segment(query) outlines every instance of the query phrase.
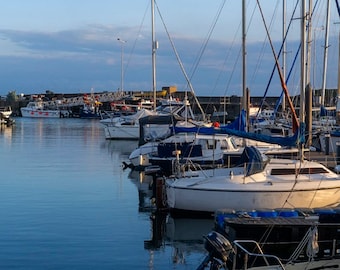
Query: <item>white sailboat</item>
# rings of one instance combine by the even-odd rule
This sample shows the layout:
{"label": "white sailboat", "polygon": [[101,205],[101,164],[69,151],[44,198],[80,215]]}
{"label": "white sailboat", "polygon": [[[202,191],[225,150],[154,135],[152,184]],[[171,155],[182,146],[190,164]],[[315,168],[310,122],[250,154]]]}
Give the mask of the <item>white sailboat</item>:
{"label": "white sailboat", "polygon": [[[221,169],[219,176],[178,176],[166,179],[166,190],[168,207],[172,210],[210,212],[225,208],[234,209],[248,209],[246,210],[269,208],[315,208],[337,206],[340,202],[340,176],[320,163],[304,160],[303,153],[303,144],[299,144],[301,160],[275,159],[264,160],[256,148],[250,148],[246,156],[251,158],[245,161],[243,166],[233,169]],[[302,37],[301,66],[301,90],[300,122],[304,123],[304,110],[305,68],[305,33],[305,20],[301,28]],[[302,18],[305,18],[304,12]],[[280,69],[278,65],[279,74]]]}
{"label": "white sailboat", "polygon": [[[337,206],[340,202],[340,179],[338,175],[321,164],[317,162],[283,159],[258,160],[254,159],[244,163],[244,166],[226,169],[215,169],[216,173],[214,176],[208,175],[189,175],[185,177],[176,178],[168,178],[166,181],[166,189],[168,206],[171,210],[207,212],[213,212],[219,209],[227,208],[234,209],[242,209],[246,210],[272,208],[313,208]],[[255,148],[252,148],[254,155],[259,157],[259,153],[255,153]],[[257,170],[253,171],[254,166]]]}

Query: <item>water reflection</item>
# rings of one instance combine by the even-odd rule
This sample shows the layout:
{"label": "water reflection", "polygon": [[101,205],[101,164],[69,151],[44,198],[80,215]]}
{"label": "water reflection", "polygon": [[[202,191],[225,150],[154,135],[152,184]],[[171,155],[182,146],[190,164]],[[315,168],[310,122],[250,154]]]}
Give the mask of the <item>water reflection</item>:
{"label": "water reflection", "polygon": [[172,250],[171,257],[173,263],[182,264],[186,262],[186,258],[193,254],[204,254],[205,252],[203,241],[203,235],[207,235],[213,228],[214,224],[214,219],[194,219],[178,217],[174,217],[168,213],[153,213],[150,215],[152,234],[152,239],[144,241],[144,247],[148,250],[157,250],[166,246],[170,246]]}
{"label": "water reflection", "polygon": [[[169,258],[173,264],[182,265],[187,265],[191,259],[199,257],[198,262],[200,262],[202,256],[206,253],[203,242],[203,236],[210,232],[214,225],[214,219],[194,219],[179,217],[175,217],[164,211],[157,211],[155,204],[153,186],[154,180],[152,175],[148,175],[143,171],[133,170],[127,167],[128,173],[128,178],[135,187],[137,191],[138,201],[138,212],[143,216],[150,220],[150,227],[151,235],[150,239],[144,240],[144,249],[154,256],[160,251],[165,249],[169,250],[168,254]],[[109,140],[102,143],[102,147],[106,147],[110,155],[115,156],[119,156],[120,161],[128,161],[128,156],[137,146],[137,142],[131,141],[114,141]]]}
{"label": "water reflection", "polygon": [[[152,190],[152,178],[141,173],[122,169],[122,161],[127,161],[131,150],[138,146],[136,141],[107,141],[104,137],[103,130],[98,121],[84,121],[80,119],[29,119],[19,118],[13,127],[4,127],[0,132],[0,146],[4,158],[1,163],[1,206],[2,220],[0,224],[2,245],[0,249],[1,268],[37,269],[47,265],[54,269],[65,269],[71,265],[75,268],[113,269],[194,269],[201,262],[202,254],[198,252],[185,256],[185,265],[173,266],[184,261],[178,254],[185,254],[185,247],[177,247],[179,242],[188,247],[193,247],[193,243],[171,240],[173,229],[167,228],[167,212],[160,217],[153,213]],[[200,236],[197,241],[202,241]]]}
{"label": "water reflection", "polygon": [[138,142],[136,141],[115,140],[105,140],[105,138],[101,145],[102,148],[107,148],[109,152],[109,153],[114,154],[112,153],[118,154],[125,159],[128,159],[128,157],[133,150],[138,146]]}
{"label": "water reflection", "polygon": [[131,181],[136,187],[138,191],[139,203],[139,211],[142,212],[150,212],[151,210],[155,210],[155,207],[153,197],[153,176],[149,175],[146,175],[144,171],[142,171],[130,170],[128,177]]}
{"label": "water reflection", "polygon": [[151,239],[144,240],[144,249],[151,251],[159,250],[166,247],[171,247],[171,259],[174,264],[185,264],[187,257],[193,254],[205,254],[205,252],[203,241],[203,236],[209,233],[213,228],[214,224],[214,220],[210,218],[210,219],[189,218],[173,216],[169,212],[163,211],[157,211],[153,198],[153,177],[142,172],[131,170],[129,173],[128,177],[138,190],[139,202],[139,212],[147,214],[150,219],[151,233]]}
{"label": "water reflection", "polygon": [[13,130],[14,126],[13,125],[9,126],[2,124],[0,126],[0,132],[3,136],[6,141],[11,141],[12,139]]}

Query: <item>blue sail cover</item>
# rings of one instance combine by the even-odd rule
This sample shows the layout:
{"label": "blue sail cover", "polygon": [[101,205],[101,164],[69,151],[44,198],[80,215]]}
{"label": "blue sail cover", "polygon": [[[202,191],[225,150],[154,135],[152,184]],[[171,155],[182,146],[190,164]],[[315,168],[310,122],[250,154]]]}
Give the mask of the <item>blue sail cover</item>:
{"label": "blue sail cover", "polygon": [[331,111],[327,110],[324,106],[321,106],[320,109],[320,114],[321,118],[323,116],[334,116],[335,118],[335,111]]}
{"label": "blue sail cover", "polygon": [[216,130],[223,129],[229,129],[234,130],[245,131],[246,123],[246,111],[244,110],[243,109],[239,116],[234,121],[229,124],[224,126],[220,126],[219,128],[213,127],[179,127],[175,126],[173,129],[175,134],[176,133],[194,133],[210,135],[216,134]]}
{"label": "blue sail cover", "polygon": [[277,144],[282,146],[293,147],[297,146],[298,142],[303,142],[303,139],[301,139],[303,135],[299,135],[299,132],[298,132],[292,136],[282,137],[265,135],[263,134],[252,133],[246,132],[245,128],[246,118],[246,112],[243,110],[238,118],[228,125],[217,128],[215,127],[195,127],[191,128],[181,127],[174,127],[174,132],[177,133],[183,132],[184,133],[194,133],[210,135],[217,134],[222,134],[233,135],[239,137],[255,140],[268,143]]}
{"label": "blue sail cover", "polygon": [[278,136],[271,136],[262,134],[252,133],[247,132],[243,131],[232,130],[232,129],[221,128],[220,130],[216,130],[216,134],[225,134],[232,135],[248,139],[256,140],[259,141],[273,144],[277,144],[283,146],[293,147],[297,146],[298,140],[298,132],[291,136],[282,137]]}

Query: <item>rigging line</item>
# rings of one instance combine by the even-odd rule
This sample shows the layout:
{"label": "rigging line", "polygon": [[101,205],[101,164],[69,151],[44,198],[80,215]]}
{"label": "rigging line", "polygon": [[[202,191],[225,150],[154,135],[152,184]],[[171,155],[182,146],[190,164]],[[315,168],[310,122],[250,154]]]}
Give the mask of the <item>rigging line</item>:
{"label": "rigging line", "polygon": [[190,78],[191,80],[193,76],[196,71],[199,64],[206,48],[213,32],[217,23],[218,20],[225,5],[226,1],[227,0],[223,0],[213,21],[212,25],[211,25],[204,43],[201,46],[199,55],[195,61],[194,62],[193,68],[190,72]]}
{"label": "rigging line", "polygon": [[336,5],[338,13],[339,17],[340,15],[340,8],[338,0],[335,0]]}
{"label": "rigging line", "polygon": [[[298,6],[298,2],[300,1],[297,1],[294,9],[292,13],[292,15],[285,33],[284,38],[279,51],[278,53],[278,57],[280,57],[281,54],[283,49],[283,46],[285,42],[289,31],[293,21],[293,17],[295,14],[296,10]],[[273,78],[274,73],[276,69],[276,64],[274,64],[270,77],[265,90],[264,97],[259,107],[262,108],[264,104],[265,98],[267,95],[269,88],[270,85]],[[258,117],[259,111],[261,110],[258,110],[256,117]],[[301,46],[301,44],[299,48],[300,50]],[[292,64],[291,71],[293,66]]]}
{"label": "rigging line", "polygon": [[[294,9],[288,26],[280,49],[278,55],[278,57],[280,57],[283,47],[283,45],[286,39],[290,28],[292,24],[293,18],[294,15],[298,5],[299,1],[297,1]],[[269,81],[266,88],[263,101],[260,105],[260,108],[262,108],[263,104],[273,77],[276,67],[276,65],[274,65]],[[286,79],[286,85],[289,80],[291,74],[293,70],[293,68],[297,59],[297,57],[301,49],[301,43],[298,48],[297,52],[294,59],[287,78]],[[279,99],[277,103],[276,102],[275,112],[277,111],[280,104],[282,100],[284,91],[282,91]],[[315,10],[317,6],[318,0],[317,0],[314,5],[312,13],[313,16]]]}
{"label": "rigging line", "polygon": [[[226,94],[227,90],[228,90],[231,83],[232,78],[234,73],[236,69],[236,65],[237,65],[239,60],[241,56],[242,50],[242,46],[240,46],[237,56],[237,57],[234,63],[233,70],[231,74],[231,76],[229,76],[229,79],[226,87],[224,93],[224,97]],[[250,22],[251,22],[254,16],[256,7],[254,7],[252,14],[250,17],[249,23],[247,27],[246,33],[247,35],[250,26]],[[234,38],[233,45],[236,38],[237,33],[238,33],[242,25],[241,21],[236,32]],[[248,5],[247,8],[250,4],[248,1]],[[225,62],[225,64],[227,60],[226,58]]]}
{"label": "rigging line", "polygon": [[289,95],[288,89],[284,81],[277,57],[274,49],[273,46],[271,39],[269,35],[268,29],[266,25],[263,12],[259,2],[259,0],[257,0],[257,2],[261,15],[266,31],[267,35],[268,35],[268,39],[270,43],[273,55],[275,59],[276,66],[279,74],[281,84],[284,91],[287,97],[290,109],[291,109],[293,118],[293,132],[295,133],[297,130],[299,126],[298,117],[297,117],[295,109],[291,99]]}
{"label": "rigging line", "polygon": [[[234,64],[231,75],[230,74],[229,79],[226,85],[225,92],[224,90],[224,95],[225,97],[228,90],[231,83],[231,79],[232,79],[234,72],[236,68],[236,64],[237,64],[241,54],[241,47],[239,47],[239,52],[235,61]],[[233,48],[236,42],[236,37],[238,33],[240,30],[241,26],[241,22],[240,22],[237,30],[235,33],[233,40],[228,53],[224,61],[223,66],[224,67],[226,67],[226,64],[228,59],[232,52],[232,48]],[[217,82],[222,75],[222,69],[215,84],[214,88],[216,88]]]}
{"label": "rigging line", "polygon": [[238,53],[236,61],[235,60],[234,65],[231,73],[229,77],[229,79],[226,86],[225,90],[224,95],[225,96],[228,89],[231,83],[231,81],[235,71],[236,71],[236,65],[237,65],[241,55],[242,48],[240,46],[239,51],[239,53]]}
{"label": "rigging line", "polygon": [[[300,43],[297,51],[291,66],[290,70],[286,79],[286,84],[287,84],[293,71],[294,66],[296,62],[296,61],[301,49],[301,43]],[[275,111],[276,112],[278,111],[279,105],[280,105],[283,98],[283,92],[282,90],[280,97],[277,102],[276,104]],[[315,12],[316,9],[318,5],[318,0],[317,0],[314,5],[311,15],[311,18]],[[286,37],[288,33],[288,28],[285,36]],[[295,11],[295,9],[293,13],[294,15]],[[290,28],[290,23],[289,26]]]}
{"label": "rigging line", "polygon": [[[211,25],[204,43],[202,45],[199,51],[200,52],[198,56],[194,62],[194,66],[193,64],[192,70],[190,70],[190,81],[192,81],[192,79],[197,69],[208,44],[212,34],[214,30],[218,20],[225,5],[226,1],[227,0],[223,0],[214,18],[212,25]],[[211,98],[211,96],[209,100],[210,102]],[[185,86],[188,87],[188,86],[189,85]]]}
{"label": "rigging line", "polygon": [[206,120],[205,113],[198,100],[191,83],[187,74],[182,63],[174,44],[174,43],[170,36],[167,28],[164,21],[162,16],[159,10],[157,3],[155,3],[156,7],[166,32],[170,42],[173,49],[178,62],[179,62],[180,67],[183,74],[186,80],[192,94],[202,114],[203,121],[205,121]]}
{"label": "rigging line", "polygon": [[[266,35],[264,42],[263,40],[261,51],[260,51],[256,66],[252,76],[251,81],[252,83],[255,79],[256,75],[260,68],[261,59],[263,59],[264,55],[264,51],[267,44],[267,37]],[[274,12],[271,19],[269,29],[273,29],[272,28],[274,21],[274,17],[275,19],[277,15],[276,15],[277,13],[279,1],[278,0],[275,9],[274,7]]]}
{"label": "rigging line", "polygon": [[[140,25],[138,30],[138,34],[136,39],[134,41],[131,51],[127,60],[127,62],[124,69],[124,76],[125,78],[126,71],[128,67],[131,60],[133,54],[135,50],[138,39],[142,30],[142,27],[144,23],[146,16],[147,13],[149,8],[149,3],[146,8]],[[150,3],[150,1],[147,2]]]}
{"label": "rigging line", "polygon": [[[289,80],[293,70],[294,66],[296,62],[301,49],[301,42],[296,53],[290,69],[288,75],[286,79],[286,84],[287,84]],[[278,110],[278,108],[283,98],[283,96],[284,92],[282,91],[281,90],[281,94],[279,99],[277,103],[276,102],[275,112],[279,111]]]}

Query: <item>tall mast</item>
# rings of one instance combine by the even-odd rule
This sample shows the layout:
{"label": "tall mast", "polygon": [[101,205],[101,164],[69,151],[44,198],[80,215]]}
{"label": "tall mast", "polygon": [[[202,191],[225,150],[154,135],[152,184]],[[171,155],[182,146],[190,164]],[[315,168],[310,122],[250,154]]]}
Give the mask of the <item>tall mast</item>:
{"label": "tall mast", "polygon": [[[286,0],[283,0],[282,15],[283,20],[282,29],[283,51],[282,58],[282,75],[285,82],[286,80]],[[285,106],[286,97],[284,93],[282,101],[282,112],[286,111],[285,110],[286,104]]]}
{"label": "tall mast", "polygon": [[338,52],[338,76],[337,93],[336,110],[336,122],[338,126],[340,123],[340,33],[339,33]]}
{"label": "tall mast", "polygon": [[312,139],[312,135],[311,137],[312,131],[312,96],[311,73],[311,55],[312,33],[312,12],[313,0],[309,0],[309,10],[307,15],[306,13],[306,17],[305,22],[308,22],[307,36],[306,47],[307,45],[306,52],[306,71],[305,86],[305,103],[306,117],[303,122],[306,122],[306,132],[308,132],[306,137],[307,139],[305,143],[305,145],[309,147],[311,145]]}
{"label": "tall mast", "polygon": [[155,0],[151,0],[151,11],[152,37],[152,82],[153,100],[153,106],[155,111],[157,105],[156,98],[156,51],[158,47],[157,43],[155,40],[155,26],[154,28],[155,20],[155,15],[154,4]]}
{"label": "tall mast", "polygon": [[248,93],[246,83],[246,5],[245,0],[243,0],[242,3],[242,82],[243,92],[242,105],[242,109],[246,111],[247,112],[246,123],[246,130],[249,130],[248,121],[249,108],[247,108]]}
{"label": "tall mast", "polygon": [[[305,101],[306,69],[306,60],[305,62],[306,56],[305,57],[306,51],[306,5],[305,0],[302,0],[301,3],[301,36],[301,64],[300,71],[301,69],[300,90],[300,111],[299,116],[300,120],[300,136],[304,135],[304,129],[305,113]],[[304,147],[303,143],[299,143],[300,153],[300,160],[303,161],[304,159]],[[303,134],[301,134],[302,131],[303,133]]]}
{"label": "tall mast", "polygon": [[327,71],[328,50],[329,44],[328,45],[329,34],[329,30],[330,4],[330,0],[327,0],[327,10],[326,25],[325,38],[324,42],[325,42],[324,46],[324,50],[323,77],[322,92],[321,101],[321,105],[324,106],[325,104],[325,95]]}

